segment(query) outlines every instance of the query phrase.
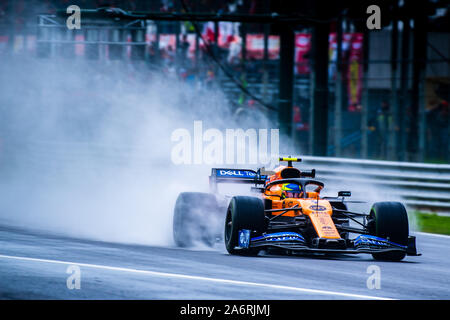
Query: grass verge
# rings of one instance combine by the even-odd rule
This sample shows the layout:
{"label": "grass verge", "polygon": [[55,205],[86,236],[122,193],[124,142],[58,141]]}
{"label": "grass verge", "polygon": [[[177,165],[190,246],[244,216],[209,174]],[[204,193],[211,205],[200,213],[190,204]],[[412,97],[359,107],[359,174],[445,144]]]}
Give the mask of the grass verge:
{"label": "grass verge", "polygon": [[436,214],[427,213],[419,212],[415,212],[415,216],[417,225],[420,231],[424,232],[441,234],[450,235],[450,216],[440,216]]}

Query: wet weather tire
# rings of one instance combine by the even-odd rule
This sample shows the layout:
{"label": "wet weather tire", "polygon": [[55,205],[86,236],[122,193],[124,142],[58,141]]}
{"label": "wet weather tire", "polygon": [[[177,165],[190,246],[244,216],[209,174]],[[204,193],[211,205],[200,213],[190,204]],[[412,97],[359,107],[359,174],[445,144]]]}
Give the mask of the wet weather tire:
{"label": "wet weather tire", "polygon": [[261,199],[255,197],[241,196],[236,196],[231,199],[227,212],[225,224],[225,233],[224,237],[226,249],[230,254],[247,255],[256,255],[259,253],[259,249],[255,248],[241,249],[237,249],[239,237],[239,230],[246,229],[254,231],[258,234],[264,233],[265,227],[264,205]]}
{"label": "wet weather tire", "polygon": [[[408,218],[406,209],[400,202],[378,202],[373,205],[371,210],[368,224],[369,230],[371,234],[381,238],[389,239],[389,241],[403,245],[407,245],[409,232]],[[377,260],[394,261],[400,261],[405,257],[406,253],[397,251],[393,252],[376,253],[372,254],[373,258]]]}
{"label": "wet weather tire", "polygon": [[218,214],[219,209],[217,203],[216,197],[212,194],[195,192],[184,192],[179,195],[176,201],[173,220],[173,237],[177,246],[182,247],[191,247],[198,243],[203,243],[209,246],[213,246],[216,239],[216,233],[221,234],[215,230],[217,229],[214,224],[221,223]]}

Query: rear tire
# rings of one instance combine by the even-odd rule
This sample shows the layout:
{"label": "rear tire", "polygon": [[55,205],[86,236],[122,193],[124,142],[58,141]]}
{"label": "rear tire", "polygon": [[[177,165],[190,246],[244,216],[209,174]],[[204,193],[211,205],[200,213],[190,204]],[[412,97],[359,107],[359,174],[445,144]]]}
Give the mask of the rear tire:
{"label": "rear tire", "polygon": [[[369,232],[373,235],[382,238],[389,239],[389,241],[403,245],[407,245],[409,232],[408,218],[406,210],[402,203],[396,202],[378,202],[373,205],[371,210],[368,224]],[[376,253],[372,254],[373,258],[377,260],[394,261],[400,261],[405,257],[406,253],[404,252],[386,252],[382,253]]]}
{"label": "rear tire", "polygon": [[255,248],[241,249],[237,249],[239,237],[239,230],[246,229],[257,232],[257,234],[261,234],[266,230],[265,222],[264,205],[262,200],[256,197],[240,196],[236,196],[231,199],[227,212],[225,223],[225,233],[224,237],[226,249],[230,254],[247,255],[257,255],[261,249]]}
{"label": "rear tire", "polygon": [[180,247],[191,247],[198,243],[203,243],[211,247],[215,244],[216,236],[220,236],[216,226],[219,222],[221,224],[219,216],[219,210],[216,198],[213,194],[194,192],[184,192],[179,195],[175,205],[173,221],[173,235],[176,245]]}

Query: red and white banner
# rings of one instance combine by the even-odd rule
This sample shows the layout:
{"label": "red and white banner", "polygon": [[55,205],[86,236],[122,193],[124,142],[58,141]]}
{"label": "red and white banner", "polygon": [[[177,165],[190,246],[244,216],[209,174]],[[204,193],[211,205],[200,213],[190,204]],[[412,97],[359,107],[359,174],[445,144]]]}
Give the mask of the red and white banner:
{"label": "red and white banner", "polygon": [[298,33],[295,37],[295,60],[296,66],[295,70],[297,74],[305,75],[310,73],[310,68],[308,56],[309,52],[311,48],[311,35],[304,33]]}
{"label": "red and white banner", "polygon": [[[247,58],[260,59],[264,59],[264,35],[260,34],[248,34],[246,41]],[[268,59],[277,59],[279,56],[279,36],[274,36],[272,35],[268,37]]]}

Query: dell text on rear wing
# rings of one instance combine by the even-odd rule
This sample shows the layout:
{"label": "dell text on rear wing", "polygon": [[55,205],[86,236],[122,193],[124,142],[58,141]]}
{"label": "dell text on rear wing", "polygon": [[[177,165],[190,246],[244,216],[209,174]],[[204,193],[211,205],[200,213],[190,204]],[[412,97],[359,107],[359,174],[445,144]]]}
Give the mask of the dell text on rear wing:
{"label": "dell text on rear wing", "polygon": [[265,184],[267,177],[266,175],[262,175],[258,172],[253,170],[245,169],[216,168],[212,168],[211,175],[209,178],[210,187],[212,192],[217,192],[217,184],[222,183],[230,183],[253,184],[257,185],[260,184]]}

